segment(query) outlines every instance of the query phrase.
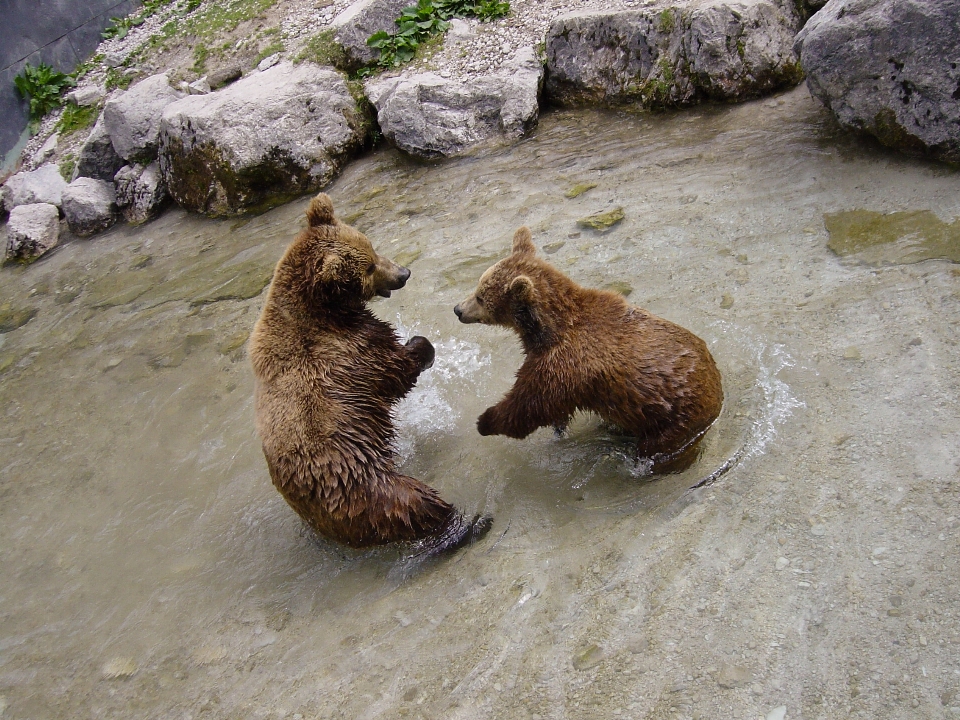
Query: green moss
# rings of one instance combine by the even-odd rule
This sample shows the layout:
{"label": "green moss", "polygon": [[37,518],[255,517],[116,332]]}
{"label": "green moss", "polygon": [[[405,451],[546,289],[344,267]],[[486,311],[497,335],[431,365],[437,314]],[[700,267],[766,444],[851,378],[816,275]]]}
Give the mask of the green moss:
{"label": "green moss", "polygon": [[930,259],[943,259],[960,264],[960,219],[945,223],[929,210],[885,214],[866,210],[854,210],[823,215],[825,226],[830,235],[828,247],[839,256],[857,256],[859,260],[869,264],[908,264]]}
{"label": "green moss", "polygon": [[236,0],[230,3],[209,3],[201,5],[191,16],[184,20],[185,29],[187,33],[208,41],[224,33],[233,31],[240,23],[257,17],[276,4],[277,0]]}
{"label": "green moss", "polygon": [[662,10],[658,17],[658,31],[664,34],[668,34],[672,32],[676,26],[676,20],[673,8],[667,8]]}
{"label": "green moss", "polygon": [[37,314],[37,309],[30,307],[15,307],[9,303],[0,304],[0,334],[8,333],[21,327],[31,320]]}
{"label": "green moss", "polygon": [[282,53],[285,48],[283,43],[279,41],[274,41],[259,51],[256,61],[258,63],[262,60],[275,54]]}
{"label": "green moss", "polygon": [[608,230],[623,220],[625,216],[622,206],[614,209],[582,218],[577,221],[577,226],[584,229],[591,229],[603,232]]}
{"label": "green moss", "polygon": [[205,65],[210,53],[209,48],[202,43],[198,43],[193,50],[194,63],[192,70],[199,75],[202,75]]}
{"label": "green moss", "polygon": [[108,68],[106,72],[105,87],[108,92],[114,89],[119,89],[126,90],[130,85],[134,79],[134,75],[125,73],[116,68]]}
{"label": "green moss", "polygon": [[81,107],[69,101],[64,107],[61,117],[57,123],[56,129],[62,136],[68,136],[76,132],[88,129],[93,126],[99,115],[99,106],[91,106]]}
{"label": "green moss", "polygon": [[597,183],[593,182],[586,182],[582,183],[579,183],[567,190],[564,194],[566,198],[573,199],[592,189],[597,187]]}
{"label": "green moss", "polygon": [[325,30],[309,39],[300,52],[294,59],[295,63],[310,61],[319,65],[336,67],[345,70],[352,69],[347,56],[342,46],[335,41],[335,30]]}
{"label": "green moss", "polygon": [[58,169],[61,176],[67,183],[71,182],[74,171],[76,167],[76,156],[72,153],[66,153],[60,160],[58,164]]}

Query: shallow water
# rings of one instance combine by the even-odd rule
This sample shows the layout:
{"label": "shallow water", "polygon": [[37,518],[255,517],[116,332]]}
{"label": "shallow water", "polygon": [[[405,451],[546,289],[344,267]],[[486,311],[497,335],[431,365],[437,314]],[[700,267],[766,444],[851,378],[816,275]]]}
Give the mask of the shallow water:
{"label": "shallow water", "polygon": [[[434,486],[468,513],[489,512],[496,524],[479,544],[433,565],[417,566],[396,549],[349,551],[311,536],[271,486],[253,426],[252,378],[243,349],[275,261],[303,222],[306,198],[251,220],[211,221],[172,211],[142,228],[117,228],[91,241],[72,240],[38,264],[0,272],[0,310],[29,322],[0,336],[0,711],[4,718],[758,718],[785,705],[787,718],[960,716],[960,627],[957,623],[958,429],[956,326],[960,287],[956,265],[886,250],[880,267],[874,256],[831,252],[823,216],[857,210],[881,213],[926,211],[947,224],[960,216],[960,173],[850,140],[802,88],[765,102],[663,115],[579,111],[548,113],[533,137],[511,148],[423,166],[383,149],[357,162],[329,189],[338,212],[414,273],[406,288],[372,307],[404,334],[425,334],[437,346],[437,362],[397,411],[402,469]],[[561,439],[545,428],[522,442],[476,435],[474,419],[508,389],[522,354],[508,332],[458,323],[452,311],[486,267],[507,253],[513,231],[525,223],[550,261],[585,285],[615,287],[637,303],[705,338],[724,376],[726,403],[696,465],[679,475],[644,477],[629,461],[631,447],[586,417]],[[626,217],[606,233],[577,228],[578,219],[619,207]],[[733,468],[707,489],[685,490],[733,458]]]}

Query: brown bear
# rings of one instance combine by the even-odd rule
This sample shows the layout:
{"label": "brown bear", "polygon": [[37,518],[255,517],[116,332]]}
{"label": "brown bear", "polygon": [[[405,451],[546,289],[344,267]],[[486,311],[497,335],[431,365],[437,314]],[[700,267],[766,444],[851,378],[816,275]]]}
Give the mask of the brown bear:
{"label": "brown bear", "polygon": [[250,339],[249,350],[256,380],[256,421],[272,481],[291,507],[318,533],[355,548],[401,541],[421,541],[425,551],[451,549],[475,538],[489,526],[488,517],[468,522],[433,489],[396,471],[392,407],[412,389],[420,373],[433,364],[434,348],[426,338],[416,335],[403,346],[391,326],[375,317],[365,304],[376,295],[386,297],[404,285],[411,272],[376,253],[366,236],[335,218],[331,199],[322,193],[312,200],[306,213],[308,225],[288,247],[276,267],[265,304]]}
{"label": "brown bear", "polygon": [[474,294],[453,309],[461,322],[496,325],[514,329],[522,342],[525,358],[513,387],[498,404],[487,409],[477,420],[479,434],[523,438],[544,425],[562,429],[577,410],[591,411],[637,440],[637,457],[650,459],[654,471],[680,470],[694,460],[699,441],[720,412],[723,398],[720,374],[704,342],[687,330],[630,304],[618,293],[581,287],[538,256],[529,230],[523,226],[514,235],[512,254],[483,273]]}

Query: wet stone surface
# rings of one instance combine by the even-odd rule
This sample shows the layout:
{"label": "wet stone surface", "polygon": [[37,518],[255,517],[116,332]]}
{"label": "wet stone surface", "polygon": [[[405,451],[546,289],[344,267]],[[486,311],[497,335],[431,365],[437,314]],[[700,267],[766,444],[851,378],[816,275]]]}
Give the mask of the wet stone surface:
{"label": "wet stone surface", "polygon": [[[547,113],[533,136],[513,148],[424,166],[382,149],[351,165],[330,188],[338,212],[370,236],[380,253],[407,259],[414,273],[404,289],[371,306],[405,336],[424,334],[435,344],[438,359],[397,411],[399,465],[467,512],[492,514],[494,527],[479,544],[430,566],[416,566],[399,548],[353,552],[311,537],[271,485],[253,425],[252,380],[244,350],[274,264],[303,221],[306,198],[239,223],[201,219],[173,209],[138,228],[114,226],[91,243],[69,236],[34,265],[0,268],[0,307],[37,312],[0,335],[0,647],[0,704],[4,718],[147,717],[486,718],[941,718],[960,705],[958,523],[960,276],[946,259],[859,261],[873,246],[838,256],[823,218],[851,212],[928,213],[947,226],[960,216],[960,176],[939,166],[893,155],[839,134],[823,108],[800,89],[769,101],[659,115],[581,111]],[[545,429],[522,441],[476,435],[475,418],[509,388],[522,356],[513,334],[458,322],[453,310],[488,266],[506,254],[518,226],[526,224],[550,261],[583,285],[631,288],[630,301],[692,330],[706,341],[724,377],[725,406],[696,463],[685,473],[650,478],[632,464],[632,444],[590,418],[577,418],[562,437]],[[619,205],[625,217],[603,234],[577,228],[577,219]],[[718,483],[690,494],[686,488],[737,457]],[[586,181],[597,185],[572,200],[567,191]]]}

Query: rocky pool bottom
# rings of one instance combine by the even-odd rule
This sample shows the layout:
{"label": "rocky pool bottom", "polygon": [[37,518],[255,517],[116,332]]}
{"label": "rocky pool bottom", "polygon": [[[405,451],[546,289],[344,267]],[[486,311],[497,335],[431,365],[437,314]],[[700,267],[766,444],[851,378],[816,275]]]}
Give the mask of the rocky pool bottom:
{"label": "rocky pool bottom", "polygon": [[[467,512],[490,512],[496,523],[486,539],[442,562],[417,567],[395,549],[353,552],[311,537],[271,485],[253,427],[252,378],[243,349],[275,261],[301,224],[308,199],[241,221],[210,221],[173,210],[141,228],[118,227],[91,241],[71,240],[37,264],[0,271],[0,710],[5,718],[790,718],[960,718],[960,626],[958,622],[958,330],[960,270],[934,250],[917,256],[916,224],[944,234],[960,214],[960,175],[949,168],[888,153],[839,134],[823,107],[801,88],[768,101],[660,115],[580,111],[547,113],[532,137],[507,150],[435,164],[415,164],[386,149],[353,164],[329,190],[340,215],[368,234],[379,251],[412,268],[407,288],[373,305],[380,316],[434,341],[439,358],[397,412],[403,470],[431,484]],[[697,464],[680,475],[645,477],[627,460],[631,447],[584,417],[561,439],[544,429],[522,442],[476,435],[474,418],[509,387],[521,353],[509,332],[459,324],[452,311],[487,266],[507,253],[513,231],[523,223],[550,260],[584,285],[616,287],[632,301],[691,329],[707,341],[725,378],[726,404]],[[605,231],[580,228],[576,221],[620,208],[624,218]],[[743,458],[713,486],[689,493],[689,486],[737,455]],[[864,242],[863,224],[877,221],[888,242]],[[846,218],[852,241],[826,231],[836,217]]]}

